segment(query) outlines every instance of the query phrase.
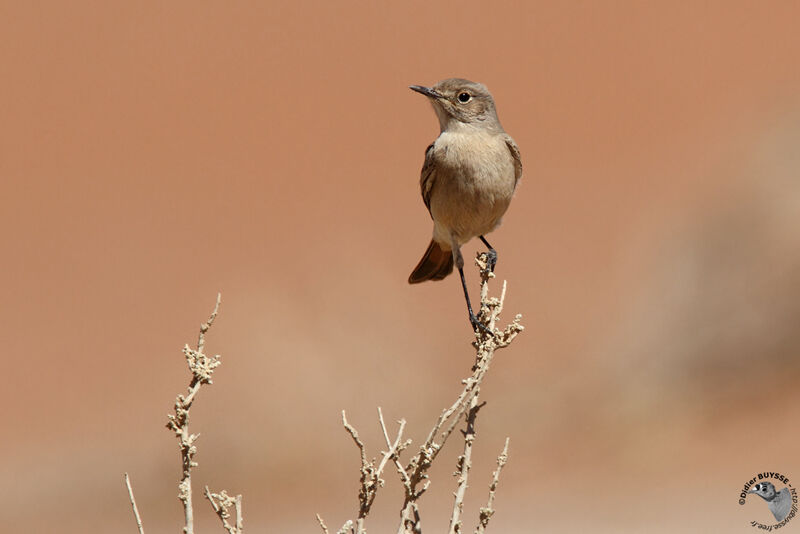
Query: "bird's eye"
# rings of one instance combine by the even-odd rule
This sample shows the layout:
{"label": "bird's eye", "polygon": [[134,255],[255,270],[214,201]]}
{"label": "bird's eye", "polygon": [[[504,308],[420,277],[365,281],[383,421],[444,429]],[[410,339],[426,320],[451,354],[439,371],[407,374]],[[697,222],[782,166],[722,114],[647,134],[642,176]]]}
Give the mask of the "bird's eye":
{"label": "bird's eye", "polygon": [[471,96],[468,92],[463,92],[458,95],[458,98],[459,102],[463,103],[467,103],[471,100]]}

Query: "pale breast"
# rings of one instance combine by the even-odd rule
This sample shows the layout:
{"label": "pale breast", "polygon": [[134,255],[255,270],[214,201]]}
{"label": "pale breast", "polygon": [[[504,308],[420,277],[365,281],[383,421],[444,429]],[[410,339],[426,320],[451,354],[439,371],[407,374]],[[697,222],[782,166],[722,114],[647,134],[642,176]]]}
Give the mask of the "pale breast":
{"label": "pale breast", "polygon": [[438,227],[437,233],[447,232],[456,237],[459,245],[478,235],[489,233],[498,225],[512,198],[516,184],[514,161],[503,136],[479,131],[471,132],[443,132],[434,144],[434,155],[436,176],[431,193],[431,213]]}

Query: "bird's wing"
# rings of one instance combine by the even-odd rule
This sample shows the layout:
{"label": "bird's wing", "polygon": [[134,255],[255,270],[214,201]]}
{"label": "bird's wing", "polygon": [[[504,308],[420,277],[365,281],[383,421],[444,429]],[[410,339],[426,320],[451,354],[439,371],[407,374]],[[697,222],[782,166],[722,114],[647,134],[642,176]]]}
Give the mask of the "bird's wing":
{"label": "bird's wing", "polygon": [[509,136],[505,134],[505,141],[508,148],[512,156],[514,161],[515,173],[515,187],[519,182],[522,176],[523,169],[520,152],[518,147],[513,139]]}
{"label": "bird's wing", "polygon": [[420,184],[422,198],[430,214],[430,199],[435,180],[435,167],[433,157],[434,144],[432,143],[427,148],[425,154],[425,160],[421,171]]}

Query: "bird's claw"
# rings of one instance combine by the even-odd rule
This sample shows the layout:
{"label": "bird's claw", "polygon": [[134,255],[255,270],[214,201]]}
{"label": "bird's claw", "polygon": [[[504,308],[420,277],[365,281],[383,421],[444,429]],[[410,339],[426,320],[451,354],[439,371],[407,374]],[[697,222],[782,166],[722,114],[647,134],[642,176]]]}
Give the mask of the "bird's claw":
{"label": "bird's claw", "polygon": [[481,321],[473,314],[471,313],[469,317],[472,326],[474,331],[480,330],[489,335],[494,335],[492,331]]}
{"label": "bird's claw", "polygon": [[493,273],[498,259],[497,253],[494,249],[490,249],[487,253],[487,264],[489,271]]}

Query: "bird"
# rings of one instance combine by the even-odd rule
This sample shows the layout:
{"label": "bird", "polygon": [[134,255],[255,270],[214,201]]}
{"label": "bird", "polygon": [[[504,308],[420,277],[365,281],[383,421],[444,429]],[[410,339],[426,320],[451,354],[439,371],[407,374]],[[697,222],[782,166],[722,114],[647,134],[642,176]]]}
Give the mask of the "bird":
{"label": "bird", "polygon": [[766,501],[769,509],[778,522],[783,521],[788,515],[791,509],[792,501],[789,489],[785,487],[776,493],[775,486],[770,482],[761,482],[752,487],[748,492],[757,494]]}
{"label": "bird", "polygon": [[440,125],[440,135],[426,149],[420,180],[422,199],[433,221],[433,236],[425,253],[409,277],[408,282],[414,284],[429,280],[441,280],[451,274],[455,265],[459,272],[472,328],[492,334],[473,312],[463,270],[464,263],[460,247],[475,237],[479,238],[488,249],[488,267],[493,271],[497,261],[497,252],[484,237],[499,226],[522,176],[522,164],[519,148],[515,142],[504,130],[499,121],[493,97],[485,85],[461,78],[449,78],[441,81],[430,87],[411,84],[410,89],[426,96],[433,107]]}

